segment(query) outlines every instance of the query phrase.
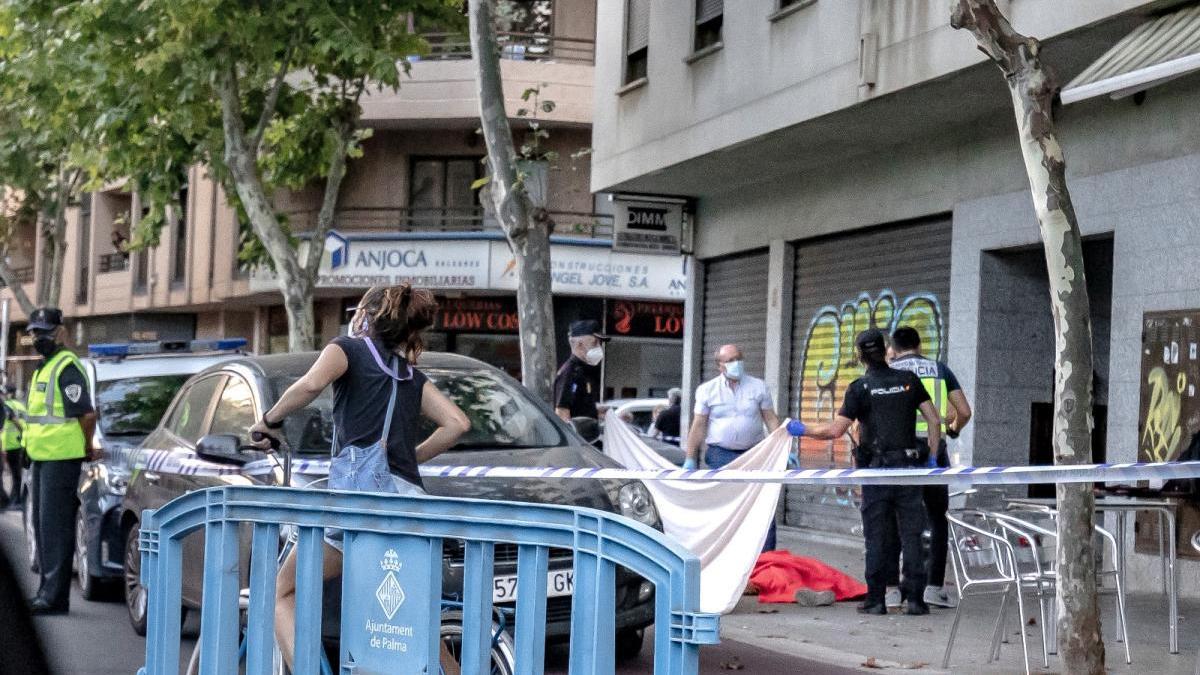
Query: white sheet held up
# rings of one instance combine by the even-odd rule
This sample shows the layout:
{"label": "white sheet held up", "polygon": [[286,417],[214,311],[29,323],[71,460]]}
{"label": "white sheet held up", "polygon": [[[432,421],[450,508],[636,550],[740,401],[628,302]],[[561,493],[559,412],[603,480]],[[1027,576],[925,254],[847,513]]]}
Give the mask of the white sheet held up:
{"label": "white sheet held up", "polygon": [[[738,602],[765,541],[769,525],[773,520],[781,487],[779,483],[733,483],[690,481],[647,481],[646,486],[653,496],[667,534],[681,543],[700,558],[701,564],[701,611],[728,613]],[[605,421],[604,452],[628,469],[671,469],[678,468],[648,447],[633,428],[613,415]],[[792,444],[785,422],[772,434],[725,467],[729,469],[784,471]]]}

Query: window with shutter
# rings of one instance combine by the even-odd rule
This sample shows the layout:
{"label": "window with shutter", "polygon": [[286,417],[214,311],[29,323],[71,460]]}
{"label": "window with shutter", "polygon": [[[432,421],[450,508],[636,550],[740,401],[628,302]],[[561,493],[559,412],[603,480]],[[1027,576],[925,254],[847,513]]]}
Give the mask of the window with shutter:
{"label": "window with shutter", "polygon": [[695,15],[695,28],[694,51],[699,51],[722,42],[723,6],[723,0],[696,0]]}
{"label": "window with shutter", "polygon": [[625,58],[626,62],[624,83],[626,84],[647,77],[650,8],[650,0],[627,0],[626,27],[626,50]]}

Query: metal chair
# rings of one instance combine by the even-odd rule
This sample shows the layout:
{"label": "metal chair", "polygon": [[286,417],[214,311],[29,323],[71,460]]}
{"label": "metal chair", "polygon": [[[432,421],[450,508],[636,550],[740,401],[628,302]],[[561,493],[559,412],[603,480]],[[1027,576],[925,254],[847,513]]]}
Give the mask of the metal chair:
{"label": "metal chair", "polygon": [[[1056,635],[1052,620],[1057,581],[1055,546],[1047,546],[1046,539],[1058,540],[1056,512],[1043,509],[1033,509],[1021,514],[1024,518],[1017,517],[1012,513],[987,512],[986,516],[1013,545],[1020,593],[1031,592],[1039,603],[1044,666],[1048,666],[1048,655],[1056,652]],[[1109,576],[1114,580],[1118,626],[1118,639],[1123,643],[1127,665],[1131,662],[1123,582],[1117,563],[1118,550],[1115,537],[1102,527],[1093,526],[1097,535],[1108,543],[1113,564],[1111,569],[1101,568],[1097,573],[1098,584]],[[1036,522],[1028,516],[1039,516],[1049,522],[1049,527]]]}
{"label": "metal chair", "polygon": [[[1024,607],[1020,592],[1020,581],[1017,575],[1017,563],[1014,547],[1007,538],[988,529],[987,512],[969,509],[947,512],[952,570],[955,577],[958,601],[942,663],[942,669],[948,668],[951,653],[965,602],[968,598],[1001,596],[1002,600],[993,633],[991,648],[988,655],[989,664],[998,654],[998,643],[1009,596],[1016,594],[1018,613],[1023,627],[1025,623]],[[1024,652],[1025,673],[1029,675],[1030,670],[1026,636],[1023,629],[1021,635]]]}

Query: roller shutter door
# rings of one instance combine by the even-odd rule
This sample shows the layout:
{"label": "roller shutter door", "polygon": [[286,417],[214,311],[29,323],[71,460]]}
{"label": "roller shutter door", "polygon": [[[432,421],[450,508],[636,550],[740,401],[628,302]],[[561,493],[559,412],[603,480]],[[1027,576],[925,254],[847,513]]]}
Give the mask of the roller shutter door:
{"label": "roller shutter door", "polygon": [[768,253],[764,250],[707,261],[705,266],[704,291],[702,376],[705,381],[717,375],[713,354],[722,345],[732,343],[740,345],[743,351],[746,373],[762,378],[765,364],[766,313],[768,266]]}
{"label": "roller shutter door", "polygon": [[[914,326],[921,333],[923,352],[934,359],[945,360],[948,322],[952,222],[948,216],[798,243],[796,250],[792,356],[788,411],[806,422],[831,420],[841,404],[847,385],[863,373],[855,357],[854,340],[858,333],[872,326],[889,332],[902,325]],[[859,533],[862,525],[857,509],[857,489],[813,486],[787,486],[785,520],[789,524],[815,529]],[[848,441],[826,442],[805,439],[802,445],[802,464],[807,468],[850,466],[850,450]]]}

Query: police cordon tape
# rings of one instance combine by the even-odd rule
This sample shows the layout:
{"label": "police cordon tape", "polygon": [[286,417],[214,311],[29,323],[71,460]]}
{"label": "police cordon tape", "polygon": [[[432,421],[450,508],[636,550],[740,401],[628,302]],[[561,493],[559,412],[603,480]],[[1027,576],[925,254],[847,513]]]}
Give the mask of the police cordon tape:
{"label": "police cordon tape", "polygon": [[[868,469],[804,469],[772,471],[719,469],[683,470],[652,470],[609,468],[470,466],[422,466],[419,471],[424,478],[592,479],[659,481],[719,481],[723,482],[843,485],[923,485],[950,484],[995,485],[1100,482],[1128,483],[1134,481],[1200,478],[1200,461],[1175,462],[1092,464],[1068,466],[956,467],[946,468]],[[247,463],[243,466],[231,466],[159,450],[135,451],[132,463],[136,469],[166,473],[201,476],[266,475],[282,468],[282,459],[277,457]],[[292,473],[310,476],[328,475],[330,461],[299,458],[292,461]]]}

